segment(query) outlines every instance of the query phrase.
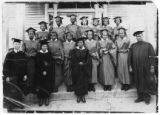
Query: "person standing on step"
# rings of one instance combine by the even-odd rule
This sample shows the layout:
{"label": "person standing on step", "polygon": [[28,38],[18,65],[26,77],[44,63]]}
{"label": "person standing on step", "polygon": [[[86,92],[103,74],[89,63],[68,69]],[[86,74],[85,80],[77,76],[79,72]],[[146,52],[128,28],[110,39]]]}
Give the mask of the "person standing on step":
{"label": "person standing on step", "polygon": [[58,92],[58,88],[62,83],[64,79],[63,76],[63,65],[64,57],[63,46],[62,42],[58,39],[57,31],[56,33],[53,29],[50,33],[49,38],[50,36],[50,40],[48,44],[49,48],[50,53],[51,52],[53,60],[54,58],[55,66],[54,64],[55,68],[55,83],[54,92]]}
{"label": "person standing on step", "polygon": [[38,23],[40,26],[41,31],[38,31],[36,34],[36,40],[40,41],[43,40],[47,39],[48,41],[49,37],[49,31],[47,31],[47,23],[48,22],[42,21]]}
{"label": "person standing on step", "polygon": [[100,36],[100,29],[99,18],[93,18],[92,21],[93,19],[93,23],[91,28],[94,32],[94,40],[95,38],[98,42],[98,40]]}
{"label": "person standing on step", "polygon": [[47,40],[44,40],[40,41],[40,50],[36,55],[36,77],[35,82],[37,90],[37,96],[39,100],[39,106],[42,106],[44,103],[47,107],[49,104],[49,99],[50,95],[53,90],[54,82],[54,61],[53,61],[51,53],[48,50],[48,44]]}
{"label": "person standing on step", "polygon": [[134,79],[137,91],[137,96],[139,97],[135,100],[135,104],[136,103],[140,102],[145,101],[146,104],[150,104],[151,94],[155,92],[152,89],[152,82],[153,76],[150,74],[154,73],[154,67],[155,63],[153,58],[149,58],[156,55],[153,47],[150,43],[144,41],[143,38],[143,31],[137,31],[135,32],[134,32],[133,36],[135,36],[137,40],[137,42],[131,45],[129,52],[128,62],[129,70],[134,73]]}
{"label": "person standing on step", "polygon": [[64,75],[63,73],[64,77],[64,81],[67,87],[67,92],[69,92],[73,91],[72,80],[72,76],[71,63],[71,59],[70,55],[71,49],[72,51],[75,47],[75,42],[71,39],[73,39],[73,35],[69,32],[65,33],[66,35],[66,40],[63,44],[64,56],[64,60],[63,71]]}
{"label": "person standing on step", "polygon": [[101,32],[101,37],[102,37],[100,41],[99,42],[100,48],[99,46],[100,59],[101,61],[99,69],[99,81],[104,87],[105,92],[107,90],[109,90],[110,91],[115,82],[115,72],[113,62],[114,64],[112,53],[112,51],[116,50],[116,48],[114,44],[110,38],[109,39],[108,30],[106,29],[102,29]]}
{"label": "person standing on step", "polygon": [[94,34],[93,30],[89,29],[91,30],[88,30],[86,31],[87,35],[87,40],[85,41],[85,45],[89,51],[89,53],[92,59],[92,76],[89,82],[90,83],[88,89],[90,91],[95,91],[95,87],[94,86],[98,81],[98,72],[99,58],[98,47],[98,43],[95,39],[94,41]]}
{"label": "person standing on step", "polygon": [[128,58],[128,54],[130,41],[128,37],[127,38],[126,29],[122,27],[118,29],[119,33],[119,37],[118,35],[117,39],[115,43],[117,47],[118,59],[117,58],[118,63],[117,67],[118,77],[120,81],[120,82],[122,85],[121,90],[123,90],[127,91],[130,87],[130,78],[128,66],[128,61],[127,63]]}
{"label": "person standing on step", "polygon": [[71,51],[71,62],[72,72],[73,86],[75,93],[75,94],[77,97],[77,103],[80,103],[81,100],[84,104],[86,102],[85,97],[86,94],[88,94],[88,89],[89,79],[91,78],[92,70],[92,64],[88,49],[85,48],[84,43],[84,39],[86,38],[79,38],[76,42],[76,48]]}
{"label": "person standing on step", "polygon": [[78,17],[74,14],[70,14],[72,15],[69,15],[71,23],[72,24],[70,24],[66,26],[66,32],[71,32],[73,36],[73,39],[74,41],[81,37],[81,35],[80,26],[76,24],[77,19],[75,18]]}
{"label": "person standing on step", "polygon": [[40,46],[39,42],[35,40],[35,35],[36,29],[35,29],[31,27],[27,29],[26,32],[28,33],[29,39],[30,40],[24,40],[22,47],[23,50],[27,57],[27,68],[28,84],[31,92],[34,92],[34,85],[35,73],[36,75],[35,70],[35,57],[37,53],[40,49],[39,50]]}

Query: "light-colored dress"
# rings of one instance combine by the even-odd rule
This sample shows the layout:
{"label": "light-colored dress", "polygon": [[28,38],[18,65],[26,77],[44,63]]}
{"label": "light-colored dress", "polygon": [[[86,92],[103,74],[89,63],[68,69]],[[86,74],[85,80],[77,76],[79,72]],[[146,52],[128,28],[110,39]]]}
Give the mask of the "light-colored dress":
{"label": "light-colored dress", "polygon": [[64,58],[64,68],[63,66],[64,80],[65,84],[68,86],[72,85],[71,67],[70,56],[70,51],[74,49],[75,47],[75,42],[73,41],[69,41],[71,42],[67,41],[63,43]]}
{"label": "light-colored dress", "polygon": [[98,81],[98,69],[99,61],[98,46],[98,42],[95,40],[86,40],[85,43],[85,45],[89,51],[90,56],[92,57],[92,77],[90,81],[90,83],[97,83]]}
{"label": "light-colored dress", "polygon": [[65,35],[64,37],[66,29],[65,27],[61,25],[60,27],[55,27],[54,26],[53,31],[57,32],[58,35],[58,39],[62,42],[66,41],[65,40]]}
{"label": "light-colored dress", "polygon": [[116,44],[118,52],[118,66],[117,64],[118,75],[119,79],[122,84],[130,84],[130,79],[128,67],[128,61],[127,63],[128,57],[128,52],[130,41],[127,37],[124,37],[122,40],[119,36],[116,42]]}
{"label": "light-colored dress", "polygon": [[86,25],[84,27],[83,25],[80,27],[81,37],[86,37],[86,31],[92,28],[90,28],[90,27]]}
{"label": "light-colored dress", "polygon": [[49,50],[51,53],[55,63],[55,87],[57,87],[58,88],[61,84],[63,81],[63,61],[64,57],[62,44],[61,41],[56,39],[56,40],[53,41],[52,39],[48,44],[49,48]]}
{"label": "light-colored dress", "polygon": [[100,48],[100,56],[101,62],[99,70],[100,71],[99,74],[100,72],[99,78],[99,82],[103,85],[113,85],[115,81],[115,71],[114,69],[112,56],[111,54],[112,50],[116,50],[114,43],[110,40],[109,39],[103,40],[102,38],[99,42]]}
{"label": "light-colored dress", "polygon": [[49,39],[49,32],[45,30],[46,31],[40,31],[36,32],[36,40],[40,40]]}

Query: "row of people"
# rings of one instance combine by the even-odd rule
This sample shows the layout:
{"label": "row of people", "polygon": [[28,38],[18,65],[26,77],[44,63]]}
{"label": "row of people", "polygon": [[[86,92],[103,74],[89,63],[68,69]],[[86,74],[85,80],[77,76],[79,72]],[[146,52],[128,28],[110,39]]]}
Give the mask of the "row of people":
{"label": "row of people", "polygon": [[111,38],[111,40],[115,41],[116,39],[116,35],[118,35],[118,28],[122,27],[121,22],[122,24],[122,18],[120,17],[119,16],[114,18],[114,21],[116,25],[116,27],[112,27],[108,24],[110,24],[109,19],[111,19],[107,17],[103,17],[102,20],[102,25],[99,24],[100,20],[99,18],[93,18],[93,23],[92,27],[88,26],[88,17],[86,16],[81,17],[80,20],[82,20],[81,22],[81,26],[77,25],[76,22],[77,20],[76,15],[72,14],[71,16],[70,14],[70,22],[72,23],[65,26],[64,27],[62,22],[63,18],[59,16],[57,16],[55,17],[56,27],[53,27],[53,24],[50,25],[49,31],[47,31],[47,22],[43,21],[42,21],[39,23],[41,31],[38,31],[36,34],[36,39],[41,39],[39,40],[46,39],[50,39],[49,36],[49,32],[53,30],[56,31],[59,37],[59,40],[63,42],[65,41],[65,33],[67,32],[71,32],[73,34],[73,38],[76,39],[80,38],[81,37],[86,37],[86,30],[91,29],[94,31],[95,38],[96,38],[97,40],[100,35],[100,30],[103,29],[107,29]]}

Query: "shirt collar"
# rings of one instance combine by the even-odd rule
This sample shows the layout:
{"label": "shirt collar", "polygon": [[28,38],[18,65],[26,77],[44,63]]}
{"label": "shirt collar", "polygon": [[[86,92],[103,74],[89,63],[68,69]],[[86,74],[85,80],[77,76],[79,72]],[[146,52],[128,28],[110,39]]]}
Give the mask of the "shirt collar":
{"label": "shirt collar", "polygon": [[86,49],[85,48],[84,46],[80,49],[78,45],[76,48],[82,50]]}
{"label": "shirt collar", "polygon": [[67,39],[66,41],[68,43],[72,43],[74,41],[72,40],[69,42]]}
{"label": "shirt collar", "polygon": [[57,23],[56,25],[54,26],[58,28],[64,26],[62,24],[58,27]]}
{"label": "shirt collar", "polygon": [[88,40],[90,39],[85,40],[88,42],[92,42],[93,40],[94,39]]}
{"label": "shirt collar", "polygon": [[14,52],[17,53],[20,51],[15,49],[14,48]]}
{"label": "shirt collar", "polygon": [[48,50],[47,50],[44,52],[41,50],[39,51],[42,53],[48,53]]}

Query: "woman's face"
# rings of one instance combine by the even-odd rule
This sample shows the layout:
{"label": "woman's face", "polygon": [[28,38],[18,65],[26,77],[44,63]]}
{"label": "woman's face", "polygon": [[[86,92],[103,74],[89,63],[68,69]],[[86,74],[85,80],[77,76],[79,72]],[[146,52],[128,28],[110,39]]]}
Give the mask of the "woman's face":
{"label": "woman's face", "polygon": [[140,34],[136,35],[137,42],[138,41],[143,41],[143,34]]}
{"label": "woman's face", "polygon": [[45,32],[46,26],[45,24],[41,24],[40,27],[40,28],[43,32],[44,30]]}
{"label": "woman's face", "polygon": [[45,52],[48,48],[49,47],[45,44],[41,46],[42,51]]}
{"label": "woman's face", "polygon": [[83,41],[78,41],[78,45],[81,49],[82,48],[84,44],[83,45]]}
{"label": "woman's face", "polygon": [[14,49],[19,50],[21,46],[21,43],[17,42],[14,42],[13,45]]}
{"label": "woman's face", "polygon": [[125,37],[125,30],[124,29],[120,29],[119,31],[119,35],[121,38]]}
{"label": "woman's face", "polygon": [[99,24],[99,20],[93,20],[93,25],[97,26]]}
{"label": "woman's face", "polygon": [[87,25],[87,19],[83,19],[82,22],[83,25]]}
{"label": "woman's face", "polygon": [[53,40],[57,39],[57,36],[55,32],[51,32],[51,39]]}
{"label": "woman's face", "polygon": [[109,25],[109,20],[107,19],[103,19],[103,23],[105,26]]}
{"label": "woman's face", "polygon": [[87,37],[88,39],[92,39],[93,38],[93,34],[92,31],[88,31]]}
{"label": "woman's face", "polygon": [[29,38],[30,39],[32,40],[34,38],[35,34],[33,31],[30,31],[28,32]]}
{"label": "woman's face", "polygon": [[108,39],[108,32],[106,31],[102,31],[102,38],[106,39],[107,37]]}
{"label": "woman's face", "polygon": [[120,18],[116,18],[115,21],[115,22],[118,26],[121,22],[121,19]]}
{"label": "woman's face", "polygon": [[72,39],[72,34],[70,33],[68,33],[66,39],[69,41],[73,40]]}

